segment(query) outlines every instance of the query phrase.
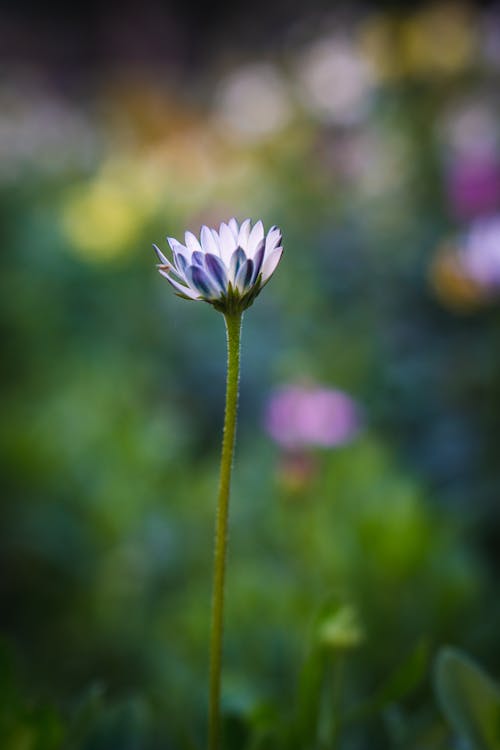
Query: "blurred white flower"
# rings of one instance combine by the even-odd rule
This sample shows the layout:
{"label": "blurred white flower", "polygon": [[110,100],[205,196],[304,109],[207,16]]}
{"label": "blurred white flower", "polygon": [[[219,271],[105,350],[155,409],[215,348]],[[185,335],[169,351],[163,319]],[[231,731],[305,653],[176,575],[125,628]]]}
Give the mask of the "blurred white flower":
{"label": "blurred white flower", "polygon": [[438,125],[441,137],[454,157],[490,158],[497,150],[499,146],[498,120],[493,109],[488,101],[478,97],[461,102],[449,109]]}
{"label": "blurred white flower", "polygon": [[362,56],[355,46],[346,39],[332,37],[322,39],[313,44],[300,58],[297,68],[297,74],[301,97],[305,105],[314,115],[327,122],[343,125],[350,125],[362,120],[368,109],[375,79],[374,69],[366,58]]}
{"label": "blurred white flower", "polygon": [[475,221],[463,238],[459,258],[461,266],[467,277],[476,283],[486,291],[497,292],[500,288],[500,214],[488,218]]}
{"label": "blurred white flower", "polygon": [[0,182],[14,181],[26,174],[39,173],[54,175],[76,168],[86,169],[94,164],[98,155],[99,133],[82,108],[77,107],[33,82],[13,78],[0,88]]}
{"label": "blurred white flower", "polygon": [[285,82],[275,67],[267,63],[257,63],[242,67],[232,72],[221,82],[216,97],[216,118],[224,127],[228,127],[237,135],[247,140],[258,140],[284,128],[289,122],[291,115],[291,105]]}
{"label": "blurred white flower", "polygon": [[497,4],[485,11],[481,20],[481,39],[480,54],[485,63],[494,70],[500,70],[500,8]]}
{"label": "blurred white flower", "polygon": [[228,223],[221,223],[219,231],[203,226],[199,240],[190,232],[185,232],[185,245],[172,238],[167,238],[173,254],[174,264],[170,262],[155,244],[154,247],[160,260],[159,271],[169,282],[182,298],[207,301],[223,313],[239,312],[249,307],[273,274],[281,258],[283,250],[281,246],[282,235],[279,229],[273,225],[265,237],[262,221],[258,221],[252,228],[250,219],[243,220],[241,227],[233,217]]}

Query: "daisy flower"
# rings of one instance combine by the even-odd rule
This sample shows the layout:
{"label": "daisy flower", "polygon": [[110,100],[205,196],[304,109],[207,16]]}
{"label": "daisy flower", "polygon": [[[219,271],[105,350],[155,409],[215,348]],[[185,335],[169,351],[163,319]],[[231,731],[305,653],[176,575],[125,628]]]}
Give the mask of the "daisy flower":
{"label": "daisy flower", "polygon": [[262,221],[258,221],[252,226],[251,219],[245,219],[240,226],[234,217],[226,223],[221,223],[218,231],[203,225],[199,239],[190,231],[185,232],[184,245],[173,238],[167,237],[173,256],[173,262],[166,257],[157,245],[153,245],[159,259],[158,270],[174,288],[179,296],[192,300],[201,300],[209,303],[224,314],[241,312],[249,307],[274,273],[283,253],[281,231],[275,225],[265,234]]}

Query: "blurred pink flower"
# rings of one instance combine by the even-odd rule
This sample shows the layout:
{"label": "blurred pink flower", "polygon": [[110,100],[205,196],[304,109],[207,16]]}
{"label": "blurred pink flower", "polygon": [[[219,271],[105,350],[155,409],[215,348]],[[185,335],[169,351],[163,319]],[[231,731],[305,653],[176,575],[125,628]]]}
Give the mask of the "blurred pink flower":
{"label": "blurred pink flower", "polygon": [[289,451],[309,446],[332,447],[343,444],[353,439],[361,428],[361,417],[359,409],[353,400],[342,391],[316,386],[283,386],[274,392],[268,402],[265,417],[266,428],[271,437],[281,446]]}
{"label": "blurred pink flower", "polygon": [[500,164],[497,160],[470,157],[457,159],[449,168],[447,178],[447,189],[449,198],[453,211],[458,218],[467,219],[490,212],[500,206]]}

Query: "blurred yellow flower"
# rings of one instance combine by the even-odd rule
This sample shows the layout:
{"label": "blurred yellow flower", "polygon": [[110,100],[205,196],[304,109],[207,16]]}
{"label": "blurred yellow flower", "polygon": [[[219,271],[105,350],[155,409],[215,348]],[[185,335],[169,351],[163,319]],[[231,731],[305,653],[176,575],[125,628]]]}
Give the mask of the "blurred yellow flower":
{"label": "blurred yellow flower", "polygon": [[406,72],[410,74],[452,74],[461,72],[473,61],[476,44],[476,31],[470,15],[465,6],[451,2],[428,7],[418,12],[402,24],[402,46],[401,51]]}
{"label": "blurred yellow flower", "polygon": [[88,186],[79,188],[68,197],[61,211],[61,221],[63,229],[75,251],[91,260],[104,260],[114,259],[129,250],[133,241],[137,239],[144,217],[144,211],[132,198],[128,193],[112,182],[98,180]]}
{"label": "blurred yellow flower", "polygon": [[391,79],[406,75],[447,75],[459,73],[473,63],[476,53],[478,30],[475,26],[470,11],[461,3],[445,2],[440,4],[431,5],[403,18],[379,14],[369,17],[361,23],[359,31],[359,45],[382,78]]}
{"label": "blurred yellow flower", "polygon": [[430,281],[437,298],[447,307],[457,312],[467,312],[478,308],[484,300],[484,296],[479,285],[469,278],[465,273],[461,265],[455,249],[445,243],[438,251],[430,266],[429,275]]}
{"label": "blurred yellow flower", "polygon": [[165,171],[164,166],[157,157],[157,150],[147,149],[120,155],[104,162],[97,177],[92,181],[73,190],[65,198],[61,213],[61,225],[76,252],[92,260],[102,260],[113,259],[129,251],[136,240],[144,223],[162,204],[169,175]]}
{"label": "blurred yellow flower", "polygon": [[362,52],[370,62],[380,79],[392,79],[398,77],[401,73],[401,62],[398,50],[398,23],[388,15],[377,14],[370,16],[361,22],[358,33],[358,43]]}

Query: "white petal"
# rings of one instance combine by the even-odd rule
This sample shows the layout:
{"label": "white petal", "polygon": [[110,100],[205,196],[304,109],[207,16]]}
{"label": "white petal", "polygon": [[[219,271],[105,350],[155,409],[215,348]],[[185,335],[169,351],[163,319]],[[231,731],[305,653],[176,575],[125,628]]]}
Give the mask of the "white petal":
{"label": "white petal", "polygon": [[282,237],[280,229],[274,226],[268,233],[266,237],[266,241],[265,245],[266,251],[266,255],[268,255],[278,246],[281,241],[281,237]]}
{"label": "white petal", "polygon": [[253,275],[253,262],[251,259],[247,259],[241,266],[238,271],[235,278],[235,285],[238,290],[242,293],[246,291],[250,287]]}
{"label": "white petal", "polygon": [[165,277],[174,288],[187,297],[191,299],[196,299],[200,296],[198,292],[195,292],[191,289],[182,285],[170,277],[168,273],[160,269],[159,270],[160,274]]}
{"label": "white petal", "polygon": [[201,246],[198,240],[192,232],[188,231],[185,234],[185,241],[187,249],[190,251],[189,258],[193,252],[201,252],[202,250]]}
{"label": "white petal", "polygon": [[180,276],[183,276],[186,268],[189,263],[189,259],[182,253],[175,250],[173,252],[175,264],[177,271]]}
{"label": "white petal", "polygon": [[266,284],[274,272],[281,258],[283,251],[283,247],[279,247],[273,250],[269,256],[265,261],[262,267],[262,284]]}
{"label": "white petal", "polygon": [[172,265],[167,259],[167,263],[161,263],[156,266],[158,270],[162,275],[173,274],[180,282],[184,281],[183,274],[178,271],[174,265]]}
{"label": "white petal", "polygon": [[223,262],[228,266],[230,261],[231,256],[237,245],[233,232],[230,229],[225,223],[221,223],[219,235],[220,237],[220,255]]}
{"label": "white petal", "polygon": [[153,243],[153,247],[161,263],[165,265],[171,265],[169,261],[160,249],[155,243]]}
{"label": "white petal", "polygon": [[228,277],[232,284],[235,284],[237,275],[240,268],[245,263],[247,259],[245,253],[240,246],[233,253],[231,257],[231,261],[229,265],[228,273]]}
{"label": "white petal", "polygon": [[196,265],[191,265],[186,271],[186,278],[191,288],[197,292],[197,296],[199,296],[206,300],[209,299],[216,299],[220,294],[220,289],[218,283],[214,280],[212,280],[209,274],[202,268]]}
{"label": "white petal", "polygon": [[211,228],[210,230],[212,234],[215,243],[216,243],[218,254],[220,257],[221,247],[220,238],[218,233],[215,229]]}
{"label": "white petal", "polygon": [[184,255],[188,255],[188,253],[187,248],[176,240],[175,238],[167,237],[167,240],[172,250],[175,250],[184,254]]}
{"label": "white petal", "polygon": [[253,258],[258,245],[264,237],[264,229],[263,224],[260,219],[254,226],[250,233],[247,244],[246,253],[248,258]]}
{"label": "white petal", "polygon": [[218,255],[220,255],[218,243],[215,240],[211,231],[208,227],[204,225],[201,230],[201,243],[203,252],[209,252]]}
{"label": "white petal", "polygon": [[250,219],[246,219],[241,225],[238,236],[238,246],[242,248],[245,252],[247,247],[248,239],[250,231],[251,221]]}
{"label": "white petal", "polygon": [[228,224],[229,228],[233,234],[236,244],[238,240],[239,230],[239,226],[237,221],[234,217],[229,220]]}
{"label": "white petal", "polygon": [[204,266],[209,275],[215,282],[221,292],[227,291],[227,286],[228,282],[227,275],[227,269],[222,260],[216,255],[208,253],[204,256],[205,262]]}

